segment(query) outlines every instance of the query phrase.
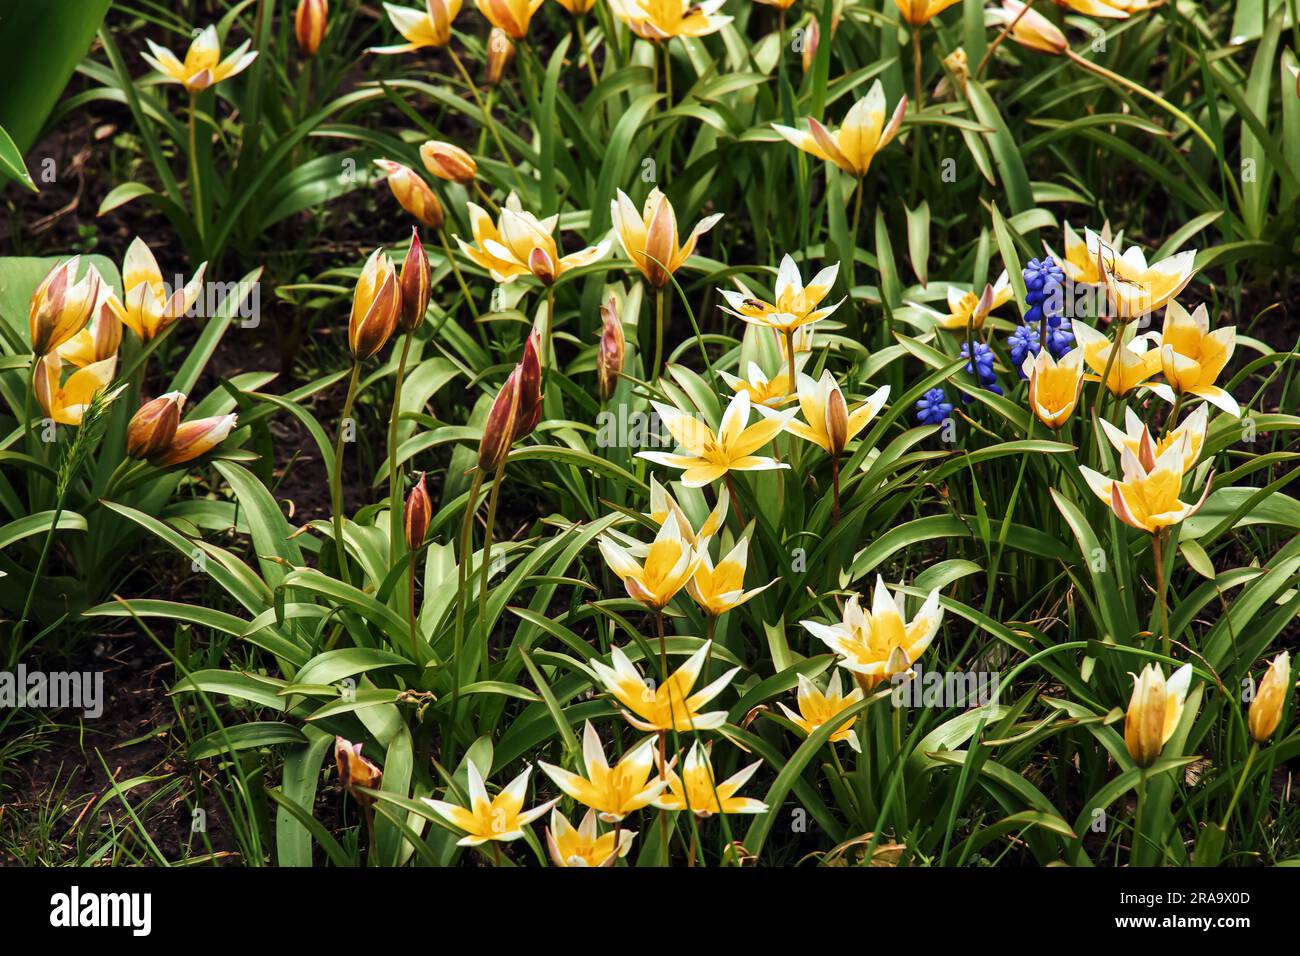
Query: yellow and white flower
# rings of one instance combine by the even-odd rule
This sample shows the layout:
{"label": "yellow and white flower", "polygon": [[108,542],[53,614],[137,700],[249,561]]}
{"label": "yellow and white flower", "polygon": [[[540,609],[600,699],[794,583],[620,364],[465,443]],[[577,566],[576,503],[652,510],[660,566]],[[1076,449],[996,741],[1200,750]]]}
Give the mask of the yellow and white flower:
{"label": "yellow and white flower", "polygon": [[846,603],[841,621],[830,625],[812,621],[800,621],[801,625],[840,656],[839,665],[852,672],[867,689],[910,668],[929,647],[938,631],[942,620],[938,589],[931,591],[918,613],[908,622],[902,595],[891,595],[882,578],[878,574],[870,613],[864,611],[856,594]]}
{"label": "yellow and white flower", "polygon": [[[862,688],[856,687],[846,697],[843,693],[839,670],[833,670],[824,694],[805,674],[798,674],[797,713],[780,701],[778,705],[788,718],[807,735],[813,732],[847,708],[861,701],[864,695]],[[861,748],[854,726],[854,721],[847,721],[831,734],[829,742],[834,743],[847,741],[854,751],[860,752]]]}
{"label": "yellow and white flower", "polygon": [[1167,306],[1159,343],[1160,362],[1167,384],[1152,384],[1149,389],[1167,401],[1174,402],[1176,395],[1189,395],[1201,398],[1236,417],[1240,417],[1240,407],[1230,393],[1214,384],[1235,350],[1235,326],[1224,326],[1210,332],[1207,307],[1202,303],[1190,314],[1175,301],[1170,301]]}
{"label": "yellow and white flower", "polygon": [[492,841],[509,842],[523,837],[525,827],[548,811],[559,801],[558,797],[526,811],[522,811],[532,767],[527,768],[515,778],[495,797],[489,797],[483,776],[473,760],[467,759],[469,809],[440,799],[422,798],[429,807],[466,835],[457,842],[462,846],[477,846]]}
{"label": "yellow and white flower", "polygon": [[700,562],[692,578],[687,585],[687,591],[700,607],[712,617],[717,617],[742,605],[758,594],[770,587],[771,583],[748,591],[744,590],[744,577],[747,565],[748,538],[742,538],[724,558],[714,567],[706,549],[699,552]]}
{"label": "yellow and white flower", "polygon": [[452,23],[461,10],[462,0],[426,0],[423,10],[387,3],[383,5],[391,23],[406,42],[402,44],[372,48],[369,52],[379,54],[402,54],[429,47],[441,47],[450,43]]}
{"label": "yellow and white flower", "polygon": [[[1106,335],[1075,319],[1070,325],[1086,363],[1095,374],[1089,377],[1089,381],[1100,381],[1102,375],[1107,376],[1106,386],[1116,397],[1122,397],[1161,371],[1159,351],[1147,349],[1146,340],[1140,337],[1126,340],[1116,349],[1115,343]],[[1128,334],[1122,326],[1117,332],[1122,338]],[[1111,360],[1111,352],[1115,350],[1115,359]]]}
{"label": "yellow and white flower", "polygon": [[486,211],[472,202],[467,204],[474,244],[469,244],[457,237],[457,243],[468,258],[487,271],[497,283],[508,283],[521,276],[532,275],[549,286],[566,271],[601,260],[609,251],[608,239],[567,256],[561,256],[553,234],[558,224],[558,216],[554,215],[540,220],[532,214],[523,210],[516,194],[510,193],[496,223]]}
{"label": "yellow and white flower", "polygon": [[1086,236],[1087,248],[1097,250],[1098,265],[1112,309],[1122,322],[1130,322],[1163,307],[1186,287],[1195,273],[1196,249],[1181,252],[1150,265],[1140,247],[1132,245],[1121,255],[1089,231]]}
{"label": "yellow and white flower", "polygon": [[554,864],[559,867],[613,867],[617,860],[627,855],[636,831],[622,829],[599,835],[594,811],[587,811],[576,830],[558,810],[551,809],[550,825],[545,831],[548,852]]}
{"label": "yellow and white flower", "polygon": [[689,525],[672,513],[663,523],[643,562],[639,562],[631,553],[608,536],[602,536],[598,542],[599,550],[609,566],[621,580],[629,596],[655,610],[664,608],[693,576],[700,562],[700,555],[682,531]]}
{"label": "yellow and white flower", "polygon": [[132,329],[144,342],[148,342],[192,309],[201,295],[207,262],[200,264],[189,283],[168,295],[168,289],[154,254],[138,236],[129,246],[124,259],[122,272],[123,300],[111,295],[107,303],[123,324]]}
{"label": "yellow and white flower", "polygon": [[681,482],[688,487],[703,487],[721,478],[731,471],[750,471],[789,468],[788,464],[754,454],[773,439],[787,425],[795,410],[779,412],[757,405],[761,418],[755,424],[748,424],[751,406],[748,394],[742,391],[732,399],[724,413],[716,434],[702,421],[675,408],[657,402],[651,403],[679,447],[675,452],[638,452],[637,456],[661,465],[682,470]]}
{"label": "yellow and white flower", "polygon": [[655,806],[670,811],[688,810],[702,818],[716,814],[761,813],[768,811],[767,805],[760,800],[735,796],[742,786],[751,778],[761,764],[761,760],[747,766],[723,781],[716,781],[709,752],[697,739],[687,755],[681,777],[670,766],[663,769],[668,781],[668,790],[655,801]]}
{"label": "yellow and white flower", "polygon": [[656,289],[663,288],[694,252],[700,237],[712,229],[722,217],[721,213],[710,215],[699,221],[684,242],[680,242],[675,210],[665,195],[656,186],[646,198],[642,211],[638,213],[630,198],[620,189],[611,204],[611,217],[614,230],[626,255],[642,274],[650,286]]}
{"label": "yellow and white flower", "polygon": [[1170,448],[1181,442],[1184,452],[1182,467],[1184,474],[1190,472],[1199,459],[1206,435],[1208,420],[1208,408],[1202,404],[1175,428],[1162,438],[1154,438],[1146,426],[1131,408],[1125,408],[1125,427],[1123,431],[1103,418],[1099,420],[1104,433],[1116,451],[1122,453],[1127,450],[1141,461],[1148,460],[1153,461]]}
{"label": "yellow and white flower", "polygon": [[852,106],[839,131],[832,132],[813,117],[808,117],[809,131],[772,123],[774,129],[789,142],[801,150],[835,165],[847,173],[858,178],[865,176],[875,155],[891,142],[898,133],[906,111],[907,97],[902,96],[892,115],[888,117],[883,86],[877,79],[866,95]]}
{"label": "yellow and white flower", "polygon": [[1028,380],[1028,403],[1037,418],[1050,428],[1061,429],[1076,408],[1084,380],[1082,348],[1075,348],[1056,361],[1047,349],[1041,349],[1037,355],[1026,355],[1022,369]]}
{"label": "yellow and white flower", "polygon": [[1159,664],[1151,663],[1138,675],[1133,675],[1134,687],[1126,715],[1124,738],[1130,755],[1138,767],[1147,768],[1157,760],[1164,746],[1172,736],[1182,716],[1192,673],[1191,664],[1184,664],[1166,681]]}
{"label": "yellow and white flower", "polygon": [[150,53],[141,53],[142,58],[169,81],[183,85],[191,94],[196,94],[243,71],[256,59],[258,52],[249,50],[251,41],[247,40],[222,61],[220,54],[220,45],[215,26],[209,25],[195,36],[182,62],[169,50],[146,38]]}
{"label": "yellow and white flower", "polygon": [[[749,361],[744,378],[719,370],[719,374],[730,388],[737,393],[743,392],[747,393],[752,404],[775,408],[788,403],[792,398],[788,372],[784,369],[769,379],[757,363]],[[805,363],[796,355],[796,368]]]}
{"label": "yellow and white flower", "polygon": [[652,689],[641,676],[622,650],[616,647],[611,649],[612,667],[593,658],[588,662],[607,691],[622,705],[624,716],[633,727],[646,732],[669,731],[685,732],[717,729],[726,722],[726,711],[701,712],[702,708],[728,685],[741,668],[734,667],[698,691],[692,692],[708,658],[712,645],[710,641],[705,643],[658,687]]}
{"label": "yellow and white flower", "polygon": [[649,779],[654,766],[654,737],[647,737],[622,757],[613,768],[609,765],[598,734],[589,720],[584,725],[583,755],[586,777],[540,760],[539,766],[567,796],[599,813],[600,819],[608,823],[618,822],[630,814],[651,804],[665,788],[662,779]]}
{"label": "yellow and white flower", "polygon": [[838,276],[839,263],[823,268],[805,287],[797,265],[789,254],[783,257],[778,269],[773,303],[757,298],[742,285],[740,291],[722,289],[718,290],[728,304],[722,309],[750,323],[771,328],[785,336],[831,315],[845,299],[828,306],[822,304]]}
{"label": "yellow and white flower", "polygon": [[1208,494],[1213,476],[1207,478],[1201,499],[1194,505],[1179,500],[1190,436],[1185,432],[1178,440],[1156,456],[1146,447],[1141,457],[1125,448],[1121,453],[1122,479],[1111,479],[1085,466],[1080,469],[1091,490],[1112,509],[1116,516],[1131,526],[1152,533],[1179,523],[1197,512]]}
{"label": "yellow and white flower", "polygon": [[809,376],[798,375],[798,398],[804,421],[790,420],[785,427],[788,432],[817,445],[836,458],[843,453],[847,445],[872,421],[885,405],[890,392],[890,386],[884,385],[871,394],[866,401],[849,410],[841,390],[829,370],[823,370],[821,378],[814,382]]}
{"label": "yellow and white flower", "polygon": [[734,19],[729,16],[719,16],[718,11],[724,6],[725,0],[706,0],[700,4],[689,0],[610,0],[610,9],[637,36],[650,41],[662,41],[677,37],[702,37],[716,32]]}

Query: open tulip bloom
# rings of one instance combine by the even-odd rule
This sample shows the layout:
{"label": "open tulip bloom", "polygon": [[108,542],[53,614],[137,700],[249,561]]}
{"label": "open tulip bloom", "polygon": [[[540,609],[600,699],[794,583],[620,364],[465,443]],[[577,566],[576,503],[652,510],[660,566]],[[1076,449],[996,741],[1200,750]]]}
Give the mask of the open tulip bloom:
{"label": "open tulip bloom", "polygon": [[46,417],[60,424],[79,426],[96,393],[105,390],[113,379],[116,367],[116,356],[90,364],[73,372],[65,382],[61,382],[63,362],[57,353],[50,353],[39,360],[35,380],[35,396]]}
{"label": "open tulip bloom", "polygon": [[1097,250],[1098,268],[1106,288],[1111,307],[1122,321],[1128,322],[1149,314],[1163,307],[1186,287],[1195,273],[1196,250],[1188,250],[1149,265],[1141,248],[1135,245],[1131,246],[1120,255],[1089,231],[1086,238],[1088,248]]}
{"label": "open tulip bloom", "polygon": [[607,760],[599,735],[589,720],[584,725],[582,755],[586,777],[539,760],[539,766],[567,796],[598,813],[601,820],[608,823],[619,822],[629,815],[652,804],[665,787],[663,780],[657,777],[653,779],[655,736],[647,737],[629,751],[611,768]]}
{"label": "open tulip bloom", "polygon": [[[718,373],[725,383],[736,393],[745,392],[749,397],[752,404],[775,408],[790,402],[793,398],[788,372],[783,370],[770,379],[756,362],[749,361],[744,379],[720,369]],[[803,366],[806,356],[796,358],[796,368]]]}
{"label": "open tulip bloom", "polygon": [[715,33],[734,19],[729,16],[720,16],[716,13],[724,6],[725,0],[707,0],[701,4],[689,0],[610,0],[610,9],[638,37],[655,42],[664,41],[677,37],[701,37]]}
{"label": "open tulip bloom", "polygon": [[613,867],[617,860],[627,855],[637,831],[621,829],[599,835],[594,811],[588,811],[576,829],[558,810],[551,809],[550,825],[545,832],[548,851],[554,865],[561,867]]}
{"label": "open tulip bloom", "polygon": [[771,124],[779,134],[798,149],[835,165],[845,172],[859,179],[867,173],[876,154],[891,142],[898,133],[907,108],[907,96],[902,97],[890,116],[887,112],[884,91],[880,80],[876,80],[866,95],[852,106],[839,130],[833,132],[813,117],[808,117],[809,130],[805,131],[780,124]]}
{"label": "open tulip bloom", "polygon": [[735,795],[754,774],[763,761],[756,761],[724,780],[718,782],[713,769],[709,752],[696,740],[686,757],[682,774],[678,775],[670,765],[663,769],[668,781],[668,789],[655,802],[655,806],[670,811],[689,811],[702,818],[718,814],[764,813],[768,810],[767,805],[758,799],[741,797]]}
{"label": "open tulip bloom", "polygon": [[422,801],[451,824],[466,834],[457,843],[461,846],[478,846],[492,841],[509,842],[523,837],[525,827],[546,813],[560,800],[559,796],[524,812],[523,807],[527,793],[527,785],[532,768],[528,767],[516,777],[495,797],[489,797],[482,774],[472,759],[465,760],[467,773],[469,808],[445,801],[425,797]]}
{"label": "open tulip bloom", "polygon": [[927,309],[939,327],[947,330],[964,332],[968,329],[981,330],[989,314],[1011,300],[1013,294],[1007,273],[1004,269],[994,284],[987,286],[979,296],[973,291],[963,291],[950,285],[947,295],[949,313],[943,314]]}
{"label": "open tulip bloom", "polygon": [[1087,466],[1080,466],[1080,470],[1092,491],[1123,521],[1133,527],[1152,533],[1179,523],[1199,511],[1209,493],[1212,477],[1207,477],[1201,499],[1193,505],[1179,500],[1190,435],[1186,434],[1157,455],[1150,443],[1144,440],[1139,455],[1125,448],[1121,453],[1122,479],[1109,479]]}
{"label": "open tulip bloom", "polygon": [[730,496],[726,488],[722,487],[719,492],[717,503],[697,532],[693,530],[690,521],[674,497],[652,474],[650,480],[650,510],[648,517],[661,527],[674,515],[677,520],[681,536],[697,549],[705,548],[709,539],[720,530],[728,512]]}
{"label": "open tulip bloom", "polygon": [[747,424],[751,407],[748,394],[741,391],[733,398],[724,412],[719,429],[716,434],[702,421],[675,408],[656,402],[652,403],[665,426],[678,444],[676,452],[638,452],[637,456],[655,463],[682,470],[681,483],[688,487],[702,487],[722,478],[731,471],[751,471],[789,468],[788,464],[753,454],[769,443],[788,423],[795,413],[793,409],[779,413],[758,405],[760,420],[752,425]]}
{"label": "open tulip bloom", "polygon": [[123,324],[133,330],[142,341],[148,342],[190,311],[198,301],[202,291],[206,263],[201,264],[187,285],[168,294],[168,289],[154,254],[141,239],[135,238],[127,249],[122,272],[124,294],[122,300],[110,296],[108,303]]}
{"label": "open tulip bloom", "polygon": [[734,667],[698,691],[692,692],[708,658],[713,642],[707,641],[657,688],[650,687],[621,649],[614,647],[610,652],[612,667],[594,658],[588,662],[603,686],[622,706],[625,719],[636,729],[648,732],[671,731],[686,732],[718,729],[727,721],[726,711],[701,712],[702,708],[725,688],[739,671],[739,667]]}
{"label": "open tulip bloom", "polygon": [[799,375],[798,398],[804,421],[790,420],[785,427],[788,432],[816,445],[831,455],[840,456],[848,444],[878,415],[888,399],[890,388],[887,384],[870,395],[866,401],[849,410],[837,383],[829,370],[824,370],[820,379],[814,381],[806,375]]}
{"label": "open tulip bloom", "polygon": [[[829,679],[827,689],[824,693],[804,674],[798,673],[797,713],[789,708],[784,702],[777,702],[780,708],[788,719],[807,735],[812,733],[844,710],[862,700],[865,694],[861,687],[856,687],[846,697],[843,693],[839,669],[833,671]],[[842,723],[829,737],[829,743],[847,742],[854,751],[861,752],[861,747],[851,719]]]}
{"label": "open tulip bloom", "polygon": [[1159,362],[1167,383],[1149,384],[1150,390],[1168,402],[1174,402],[1177,395],[1188,395],[1201,398],[1235,417],[1240,417],[1240,407],[1231,394],[1215,383],[1235,350],[1235,326],[1225,326],[1209,332],[1208,310],[1203,302],[1190,314],[1175,301],[1170,301],[1166,308],[1165,318],[1159,339]]}
{"label": "open tulip bloom", "polygon": [[1070,325],[1088,366],[1095,374],[1087,377],[1091,381],[1101,381],[1102,376],[1106,376],[1106,386],[1116,397],[1122,397],[1161,371],[1159,351],[1148,349],[1142,337],[1128,339],[1128,327],[1122,327],[1117,334],[1126,339],[1117,345],[1110,337],[1075,319]]}
{"label": "open tulip bloom", "polygon": [[247,40],[223,60],[220,56],[220,45],[215,26],[209,25],[194,38],[182,62],[173,53],[146,38],[150,53],[141,53],[144,59],[168,81],[182,85],[192,94],[196,94],[239,73],[248,67],[259,54],[255,51],[248,51],[251,41]]}
{"label": "open tulip bloom", "polygon": [[622,581],[629,596],[655,610],[664,608],[693,576],[700,560],[697,550],[685,536],[683,520],[671,513],[663,524],[647,552],[643,563],[636,560],[631,553],[608,536],[601,537],[598,542],[599,549],[610,568]]}
{"label": "open tulip bloom", "polygon": [[487,212],[472,202],[467,204],[474,244],[469,244],[457,236],[457,243],[468,258],[487,271],[497,283],[508,283],[521,276],[532,275],[549,285],[566,271],[598,261],[610,251],[608,239],[567,256],[560,255],[554,234],[560,218],[555,215],[540,220],[532,214],[523,210],[516,195],[511,192],[500,212],[499,221],[495,223]]}
{"label": "open tulip bloom", "polygon": [[1084,238],[1078,235],[1067,220],[1062,225],[1064,240],[1064,255],[1058,255],[1044,242],[1045,249],[1050,257],[1059,264],[1066,277],[1074,283],[1088,285],[1100,285],[1103,281],[1098,259],[1098,248],[1103,245],[1109,248],[1122,244],[1122,232],[1112,237],[1109,223],[1104,224],[1100,234],[1086,229]]}
{"label": "open tulip bloom", "polygon": [[1107,438],[1116,451],[1122,453],[1126,450],[1141,460],[1146,456],[1153,460],[1175,445],[1180,444],[1184,451],[1182,466],[1184,473],[1190,472],[1199,460],[1206,434],[1208,419],[1207,406],[1201,405],[1173,429],[1157,440],[1131,408],[1125,408],[1125,427],[1123,431],[1104,419],[1098,421]]}
{"label": "open tulip bloom", "polygon": [[722,217],[721,212],[708,216],[698,222],[684,242],[680,242],[675,210],[665,195],[656,186],[646,198],[642,211],[638,213],[630,198],[620,189],[611,204],[611,219],[621,247],[652,288],[659,289],[667,284],[670,277],[682,267],[694,252],[700,237],[710,231]]}
{"label": "open tulip bloom", "polygon": [[741,291],[718,289],[728,306],[723,309],[749,323],[771,328],[784,335],[789,335],[799,329],[810,325],[833,314],[843,302],[843,298],[827,307],[822,305],[838,275],[839,264],[835,263],[819,271],[805,287],[798,268],[791,255],[783,256],[778,269],[773,302],[768,302],[758,298],[742,286]]}
{"label": "open tulip bloom", "polygon": [[801,625],[839,656],[838,664],[853,673],[867,689],[910,668],[928,648],[943,622],[938,589],[931,591],[917,614],[908,622],[902,595],[891,595],[882,577],[878,574],[870,612],[864,611],[856,593],[845,604],[842,621],[831,624],[801,620]]}
{"label": "open tulip bloom", "polygon": [[412,52],[429,47],[440,47],[448,44],[451,37],[451,26],[462,8],[462,0],[427,0],[423,10],[387,3],[382,4],[393,26],[406,42],[401,44],[371,48],[369,52],[377,54],[398,54]]}
{"label": "open tulip bloom", "polygon": [[744,577],[747,565],[748,539],[743,537],[724,558],[720,560],[715,568],[706,551],[699,551],[699,563],[692,578],[687,585],[688,593],[706,613],[713,617],[719,616],[742,605],[758,594],[770,587],[773,582],[748,591],[744,590]]}

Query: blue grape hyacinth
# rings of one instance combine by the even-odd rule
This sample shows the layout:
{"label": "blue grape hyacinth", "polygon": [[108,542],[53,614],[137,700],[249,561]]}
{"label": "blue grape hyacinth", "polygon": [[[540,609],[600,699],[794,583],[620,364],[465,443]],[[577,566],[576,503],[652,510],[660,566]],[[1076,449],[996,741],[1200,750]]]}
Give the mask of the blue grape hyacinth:
{"label": "blue grape hyacinth", "polygon": [[934,388],[927,391],[915,404],[916,410],[916,419],[919,423],[939,425],[952,415],[953,406],[947,399],[945,391],[941,388]]}

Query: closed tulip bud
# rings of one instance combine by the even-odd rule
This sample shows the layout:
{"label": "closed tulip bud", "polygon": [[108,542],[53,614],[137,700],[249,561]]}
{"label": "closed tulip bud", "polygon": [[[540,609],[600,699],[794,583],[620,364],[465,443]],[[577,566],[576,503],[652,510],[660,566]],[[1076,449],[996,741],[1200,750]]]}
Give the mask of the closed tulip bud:
{"label": "closed tulip bud", "polygon": [[825,412],[825,420],[827,437],[831,447],[831,453],[834,457],[842,454],[847,443],[848,437],[848,410],[842,391],[837,387],[829,390],[827,397]]}
{"label": "closed tulip bud", "polygon": [[1056,25],[1035,10],[1029,8],[1018,0],[1003,0],[1002,7],[991,12],[996,22],[1009,26],[1009,35],[1012,40],[1028,48],[1049,54],[1060,55],[1068,49],[1068,40]]}
{"label": "closed tulip bud", "polygon": [[232,413],[221,416],[215,416],[184,423],[177,428],[168,447],[160,454],[151,459],[151,463],[159,467],[167,467],[192,460],[213,449],[226,439],[237,423],[237,415]]}
{"label": "closed tulip bud", "polygon": [[1289,654],[1284,651],[1273,660],[1260,684],[1256,695],[1248,710],[1248,725],[1252,738],[1260,744],[1270,739],[1279,725],[1286,702],[1292,688]]}
{"label": "closed tulip bud", "polygon": [[607,303],[601,307],[602,330],[597,358],[598,391],[602,401],[609,401],[613,394],[623,369],[625,358],[625,337],[615,298],[611,296]]}
{"label": "closed tulip bud", "polygon": [[180,416],[186,397],[180,392],[169,392],[142,405],[129,422],[127,431],[126,446],[128,457],[144,460],[160,457],[171,445],[180,423]]}
{"label": "closed tulip bud", "polygon": [[554,260],[545,249],[539,246],[533,248],[529,256],[528,269],[539,281],[548,286],[554,283],[558,274]]}
{"label": "closed tulip bud", "polygon": [[32,295],[29,312],[29,328],[33,353],[39,358],[53,351],[77,334],[89,321],[100,294],[101,276],[92,266],[80,281],[75,281],[80,261],[80,256],[75,256],[48,273]]}
{"label": "closed tulip bud", "polygon": [[326,33],[328,25],[328,0],[300,0],[295,12],[295,36],[301,53],[305,56],[310,57],[315,55]]}
{"label": "closed tulip bud", "polygon": [[519,413],[511,442],[525,438],[534,430],[540,419],[542,409],[541,368],[537,344],[538,340],[537,333],[532,333],[526,343],[523,355],[518,366],[519,376]]}
{"label": "closed tulip bud", "polygon": [[445,214],[440,202],[426,182],[410,168],[389,160],[381,159],[374,162],[384,171],[390,190],[403,209],[423,224],[434,229],[441,228],[445,220]]}
{"label": "closed tulip bud", "polygon": [[411,243],[401,269],[399,283],[402,313],[400,323],[402,328],[407,331],[415,330],[423,321],[430,297],[431,273],[429,262],[419,238],[417,230],[413,228]]}
{"label": "closed tulip bud", "polygon": [[355,360],[370,358],[381,350],[395,331],[401,312],[401,294],[395,269],[391,260],[381,248],[371,254],[364,267],[355,288],[349,324],[349,349]]}
{"label": "closed tulip bud", "polygon": [[509,36],[501,28],[494,27],[490,32],[488,43],[485,76],[485,81],[488,86],[496,86],[501,80],[505,70],[513,58],[515,51],[515,47]]}
{"label": "closed tulip bud", "polygon": [[382,781],[382,772],[376,765],[361,754],[362,744],[348,741],[340,736],[336,736],[335,757],[341,785],[363,806],[372,804],[374,800],[373,796],[359,792],[356,788],[378,789]]}
{"label": "closed tulip bud", "polygon": [[467,185],[474,181],[477,171],[477,165],[471,155],[463,149],[450,143],[435,141],[427,141],[420,148],[420,157],[427,171],[432,175],[438,178]]}
{"label": "closed tulip bud", "polygon": [[819,33],[820,29],[818,21],[814,15],[805,29],[802,44],[801,54],[803,71],[807,73],[812,69],[819,43]]}
{"label": "closed tulip bud", "polygon": [[408,550],[414,551],[422,545],[425,539],[432,516],[431,502],[426,487],[425,474],[421,473],[419,479],[412,487],[406,499],[404,513],[404,533]]}
{"label": "closed tulip bud", "polygon": [[1124,736],[1127,748],[1135,764],[1141,768],[1149,767],[1158,759],[1163,748],[1175,731],[1181,718],[1191,676],[1191,665],[1182,666],[1166,681],[1158,664],[1150,664],[1140,674],[1134,677],[1134,688],[1126,714]]}
{"label": "closed tulip bud", "polygon": [[479,447],[478,466],[483,471],[495,472],[504,464],[510,448],[519,413],[519,381],[520,371],[518,365],[509,375],[493,403],[487,417]]}

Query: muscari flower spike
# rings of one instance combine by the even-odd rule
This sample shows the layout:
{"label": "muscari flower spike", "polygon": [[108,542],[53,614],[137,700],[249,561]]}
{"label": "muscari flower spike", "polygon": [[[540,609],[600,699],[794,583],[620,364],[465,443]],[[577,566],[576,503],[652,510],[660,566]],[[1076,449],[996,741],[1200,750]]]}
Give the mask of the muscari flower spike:
{"label": "muscari flower spike", "polygon": [[953,405],[947,401],[946,392],[941,388],[934,388],[929,390],[915,403],[917,421],[922,424],[940,425],[952,415]]}

